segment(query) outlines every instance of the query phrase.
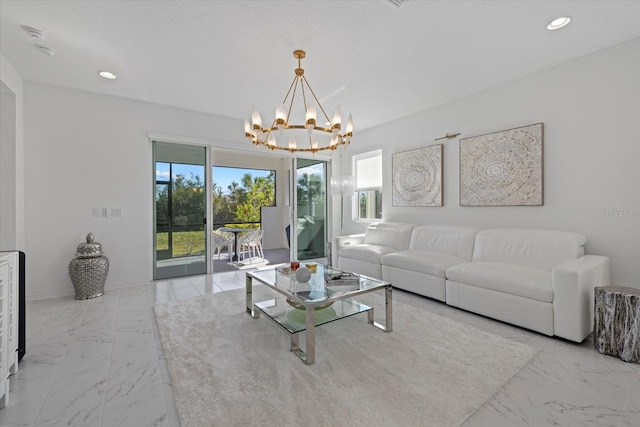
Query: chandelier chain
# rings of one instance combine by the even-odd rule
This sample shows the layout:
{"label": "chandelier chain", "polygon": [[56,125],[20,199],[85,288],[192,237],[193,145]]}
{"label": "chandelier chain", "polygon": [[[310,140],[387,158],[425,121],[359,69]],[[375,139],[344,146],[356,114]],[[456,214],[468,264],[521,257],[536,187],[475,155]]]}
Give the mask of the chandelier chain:
{"label": "chandelier chain", "polygon": [[309,84],[305,76],[302,76],[302,77],[306,83],[309,90],[313,96],[316,101],[317,104],[320,108],[327,122],[331,122],[328,116],[317,97],[313,90]]}
{"label": "chandelier chain", "polygon": [[[293,103],[297,89],[298,85],[297,84],[298,80],[298,76],[295,76],[293,82],[292,81],[293,92],[290,104],[289,103],[289,108],[287,112],[287,117],[291,117],[292,107],[293,109]],[[288,96],[288,93],[286,98],[285,99],[285,103]]]}
{"label": "chandelier chain", "polygon": [[[284,98],[282,103],[285,104],[287,100],[292,89],[293,87],[294,89],[297,79],[297,75],[293,80]],[[295,98],[295,94],[294,93],[294,96]],[[295,92],[295,90],[293,91]]]}
{"label": "chandelier chain", "polygon": [[[305,111],[306,111],[308,107],[307,104],[306,96],[304,88],[303,79],[304,81],[304,77],[303,75],[302,80],[299,80],[303,99],[303,106]],[[293,104],[293,100],[292,98],[292,102]]]}

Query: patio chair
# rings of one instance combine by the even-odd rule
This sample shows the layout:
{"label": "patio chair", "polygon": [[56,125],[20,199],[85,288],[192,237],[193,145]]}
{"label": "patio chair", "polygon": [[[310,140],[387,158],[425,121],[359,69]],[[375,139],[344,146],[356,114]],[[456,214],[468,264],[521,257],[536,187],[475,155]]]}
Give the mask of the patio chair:
{"label": "patio chair", "polygon": [[234,240],[234,235],[231,233],[217,230],[213,230],[213,255],[215,256],[217,251],[218,259],[221,259],[221,253],[223,248],[226,247],[229,255],[229,259],[231,262],[233,252]]}
{"label": "patio chair", "polygon": [[259,229],[255,230],[249,231],[240,237],[238,241],[239,251],[239,255],[243,262],[248,254],[249,256],[249,263],[252,263],[253,257],[258,257],[264,259],[264,255],[262,245],[263,230]]}

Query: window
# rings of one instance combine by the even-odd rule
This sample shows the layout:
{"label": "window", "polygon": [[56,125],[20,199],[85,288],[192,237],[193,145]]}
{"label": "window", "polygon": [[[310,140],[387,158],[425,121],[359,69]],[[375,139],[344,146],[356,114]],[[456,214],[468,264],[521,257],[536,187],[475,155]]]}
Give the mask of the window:
{"label": "window", "polygon": [[379,149],[359,154],[353,156],[353,168],[355,172],[355,184],[357,195],[357,204],[358,220],[373,220],[382,219],[382,150]]}

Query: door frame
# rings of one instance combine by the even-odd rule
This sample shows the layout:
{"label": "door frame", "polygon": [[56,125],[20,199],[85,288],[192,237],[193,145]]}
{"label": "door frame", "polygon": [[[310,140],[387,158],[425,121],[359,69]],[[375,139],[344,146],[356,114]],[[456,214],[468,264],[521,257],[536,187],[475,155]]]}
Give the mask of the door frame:
{"label": "door frame", "polygon": [[[212,241],[212,237],[209,231],[209,224],[212,213],[210,188],[211,176],[210,168],[212,163],[210,158],[211,148],[208,144],[170,140],[162,138],[155,138],[149,137],[149,141],[151,145],[152,156],[151,161],[152,188],[151,195],[152,217],[151,229],[152,239],[152,263],[151,267],[153,280],[164,280],[161,278],[157,278],[157,236],[156,232],[157,222],[156,199],[156,168],[157,156],[156,152],[157,148],[156,143],[179,145],[201,148],[204,148],[204,175],[203,179],[205,203],[204,218],[204,246],[205,272],[201,274],[210,274],[212,270],[211,247]],[[178,277],[189,277],[187,275]],[[170,179],[169,188],[171,183]]]}
{"label": "door frame", "polygon": [[[331,253],[329,242],[331,241],[333,220],[333,213],[332,199],[329,193],[329,187],[328,183],[330,178],[332,167],[331,159],[301,157],[302,159],[315,161],[324,164],[324,196],[325,200],[324,207],[324,245],[322,255],[317,258],[327,258],[327,264],[332,264],[330,259]],[[298,260],[298,197],[297,186],[298,157],[292,157],[289,181],[289,192],[291,195],[290,201],[289,216],[291,228],[290,229],[290,260]]]}

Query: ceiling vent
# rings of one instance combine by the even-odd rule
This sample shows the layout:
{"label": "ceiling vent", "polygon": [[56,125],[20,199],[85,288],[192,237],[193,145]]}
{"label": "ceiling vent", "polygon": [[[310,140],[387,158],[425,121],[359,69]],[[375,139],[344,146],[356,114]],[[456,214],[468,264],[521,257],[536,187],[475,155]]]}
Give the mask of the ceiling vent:
{"label": "ceiling vent", "polygon": [[36,48],[43,54],[47,56],[51,56],[55,55],[56,51],[55,50],[43,45],[35,45]]}
{"label": "ceiling vent", "polygon": [[408,0],[388,0],[389,2],[399,8],[400,7],[408,3],[410,1]]}
{"label": "ceiling vent", "polygon": [[36,28],[30,26],[24,25],[20,25],[20,28],[28,34],[31,38],[39,40],[44,40],[45,38],[45,34],[40,30]]}

